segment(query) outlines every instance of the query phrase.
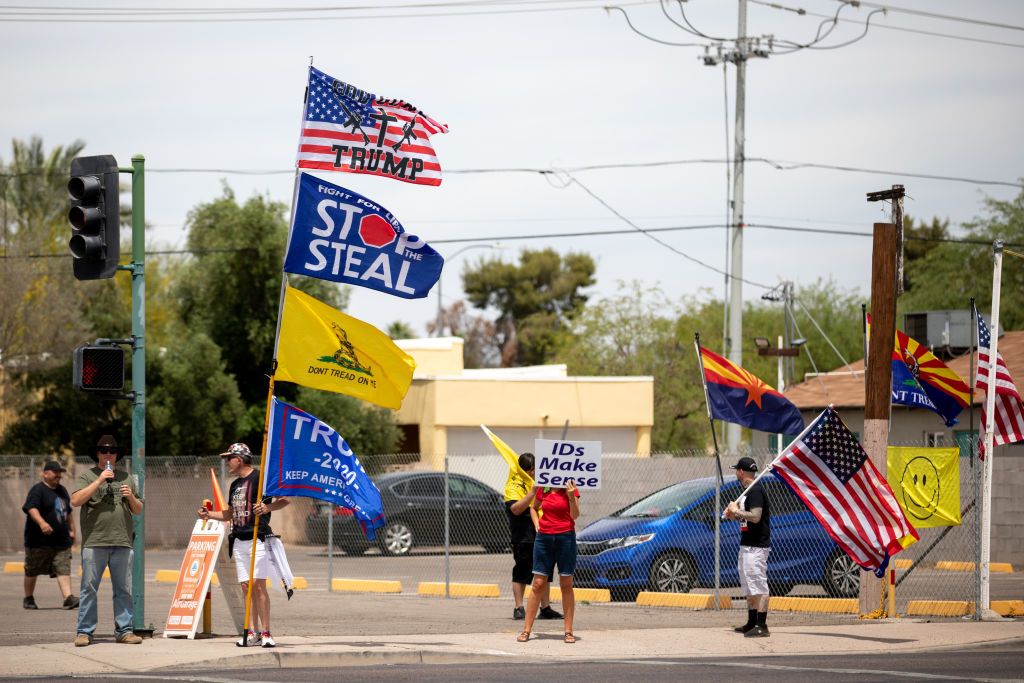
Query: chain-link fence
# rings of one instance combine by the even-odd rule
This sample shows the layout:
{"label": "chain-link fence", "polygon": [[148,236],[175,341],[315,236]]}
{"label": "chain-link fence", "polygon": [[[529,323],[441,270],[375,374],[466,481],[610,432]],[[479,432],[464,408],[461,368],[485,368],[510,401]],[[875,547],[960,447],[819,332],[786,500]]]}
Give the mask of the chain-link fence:
{"label": "chain-link fence", "polygon": [[[283,538],[293,562],[308,571],[311,587],[328,588],[332,578],[399,579],[405,592],[415,591],[419,582],[496,583],[502,596],[510,596],[512,560],[509,550],[509,529],[502,493],[508,470],[500,455],[449,455],[447,473],[416,469],[417,464],[393,465],[394,471],[372,475],[383,496],[387,524],[374,542],[367,541],[352,514],[319,501],[297,498],[271,518],[274,531]],[[723,484],[715,501],[719,470],[715,458],[702,451],[645,457],[603,457],[601,489],[581,491],[576,586],[609,589],[614,599],[633,599],[639,591],[720,593],[739,596],[736,562],[739,534],[737,523],[722,521],[717,513],[742,490],[723,455]],[[769,579],[772,595],[856,597],[861,572],[832,541],[803,504],[782,481],[769,476],[764,480],[772,511]],[[976,499],[981,468],[970,458],[960,458],[961,526],[920,529],[920,541],[896,557],[898,611],[904,611],[909,600],[976,600],[978,580],[977,561],[978,536]],[[211,497],[211,470],[226,494],[230,477],[217,457],[149,457],[145,481],[147,549],[172,551],[185,548],[201,500]],[[21,551],[24,517],[20,509],[29,487],[36,481],[45,458],[23,456],[0,459],[4,475],[0,503],[5,511],[0,540],[8,554]],[[1020,599],[1022,584],[1018,577],[993,574],[992,599]],[[1018,561],[1019,539],[992,536],[992,562]],[[1024,457],[1005,458],[996,473],[1012,470],[1024,476]],[[1021,513],[1000,507],[1015,503],[996,501],[993,518]],[[770,452],[751,453],[762,467],[773,458]],[[88,458],[77,458],[77,471],[93,465]],[[74,473],[67,473],[64,485],[74,489]],[[127,459],[118,466],[131,470]]]}

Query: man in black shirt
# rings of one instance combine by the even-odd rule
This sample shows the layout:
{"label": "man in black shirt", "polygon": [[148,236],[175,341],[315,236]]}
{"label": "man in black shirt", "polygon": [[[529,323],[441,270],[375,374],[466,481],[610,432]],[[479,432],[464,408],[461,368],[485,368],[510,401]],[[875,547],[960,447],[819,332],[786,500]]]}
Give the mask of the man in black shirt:
{"label": "man in black shirt", "polygon": [[748,637],[770,637],[766,623],[769,598],[767,578],[767,562],[770,551],[770,511],[769,502],[760,483],[751,486],[758,468],[755,461],[748,457],[741,457],[733,467],[742,488],[750,487],[748,491],[736,501],[730,502],[725,511],[725,518],[741,522],[741,529],[738,568],[741,585],[748,607],[748,623],[734,629]]}
{"label": "man in black shirt", "polygon": [[[252,596],[253,628],[235,644],[242,646],[259,646],[270,648],[277,646],[270,632],[270,604],[266,578],[270,575],[270,563],[264,540],[273,534],[270,525],[271,512],[287,506],[290,501],[286,498],[269,498],[259,499],[259,471],[252,467],[253,460],[251,451],[245,443],[234,443],[220,456],[226,460],[229,472],[237,477],[230,485],[228,499],[228,509],[223,511],[209,511],[204,507],[198,510],[199,517],[203,519],[209,518],[232,523],[231,540],[238,578],[243,591],[248,591],[249,571],[251,562],[252,542],[256,542],[256,550]],[[258,531],[253,527],[256,513],[260,515]]]}
{"label": "man in black shirt", "polygon": [[24,535],[24,541],[26,558],[25,567],[23,608],[28,609],[38,609],[34,599],[34,589],[39,575],[44,574],[57,579],[58,586],[64,598],[63,609],[77,609],[80,599],[70,592],[70,576],[71,549],[75,536],[74,520],[71,512],[70,495],[61,483],[62,475],[66,470],[59,462],[49,461],[43,466],[42,480],[31,488],[22,509],[27,514]]}

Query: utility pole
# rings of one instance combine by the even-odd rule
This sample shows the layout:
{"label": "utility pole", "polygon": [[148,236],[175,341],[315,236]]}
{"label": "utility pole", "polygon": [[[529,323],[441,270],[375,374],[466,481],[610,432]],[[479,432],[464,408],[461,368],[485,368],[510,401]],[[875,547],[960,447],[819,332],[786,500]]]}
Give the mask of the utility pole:
{"label": "utility pole", "polygon": [[[734,50],[723,50],[721,45],[717,45],[717,56],[707,52],[701,58],[706,66],[715,66],[723,61],[732,62],[736,67],[736,86],[733,191],[732,208],[733,212],[731,245],[728,335],[727,343],[729,360],[742,367],[742,329],[743,297],[742,286],[743,269],[744,193],[745,129],[745,98],[746,62],[752,56],[766,58],[769,52],[760,48],[760,38],[751,39],[747,38],[747,0],[739,0],[738,23],[738,33]],[[732,453],[737,452],[741,433],[739,425],[728,423],[726,433],[726,451]]]}
{"label": "utility pole", "polygon": [[[900,286],[899,280],[900,266],[899,237],[902,225],[876,222],[873,227],[873,236],[871,294],[872,334],[868,350],[865,393],[865,412],[863,444],[868,457],[884,477],[886,471],[892,386],[892,372],[891,359],[895,329],[896,300]],[[860,577],[859,610],[862,615],[870,613],[880,607],[883,583],[872,572],[861,570]],[[868,201],[892,200],[893,204],[893,220],[902,221],[903,186],[895,185],[890,190],[868,193]]]}

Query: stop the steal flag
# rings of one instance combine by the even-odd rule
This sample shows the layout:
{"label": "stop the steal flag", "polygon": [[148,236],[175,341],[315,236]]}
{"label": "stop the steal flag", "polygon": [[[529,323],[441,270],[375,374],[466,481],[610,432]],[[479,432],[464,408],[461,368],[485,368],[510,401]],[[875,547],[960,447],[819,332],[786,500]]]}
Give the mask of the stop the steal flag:
{"label": "stop the steal flag", "polygon": [[439,277],[444,263],[444,258],[419,237],[406,232],[399,220],[388,210],[363,195],[301,172],[284,271],[369,288],[404,298],[421,298],[426,296]]}
{"label": "stop the steal flag", "polygon": [[301,291],[287,285],[283,306],[280,337],[278,341],[276,378],[317,389],[350,395],[386,408],[399,409],[411,383],[416,361],[401,349],[384,333],[367,323],[345,314]]}

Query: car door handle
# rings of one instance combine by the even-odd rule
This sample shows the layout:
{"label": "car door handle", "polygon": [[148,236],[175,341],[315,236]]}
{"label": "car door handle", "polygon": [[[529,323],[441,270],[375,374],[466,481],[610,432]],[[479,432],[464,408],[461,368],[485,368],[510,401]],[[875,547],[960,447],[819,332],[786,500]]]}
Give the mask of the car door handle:
{"label": "car door handle", "polygon": [[417,503],[411,502],[407,502],[406,505],[408,507],[420,507],[421,505]]}
{"label": "car door handle", "polygon": [[462,507],[462,505],[458,503],[455,503],[453,507],[458,508],[456,509],[461,509]]}

